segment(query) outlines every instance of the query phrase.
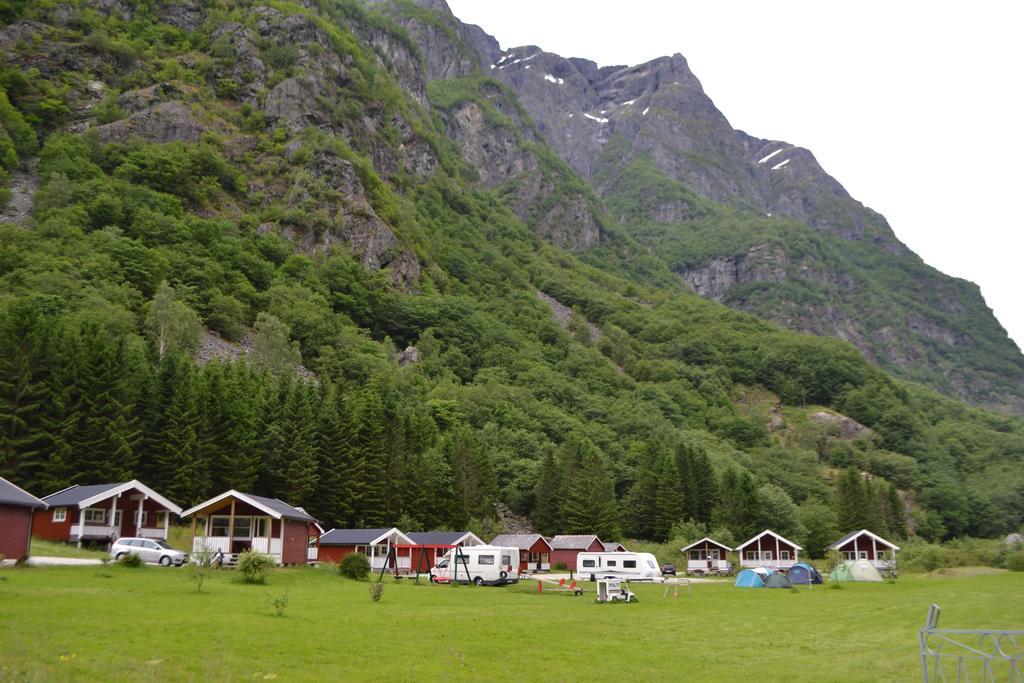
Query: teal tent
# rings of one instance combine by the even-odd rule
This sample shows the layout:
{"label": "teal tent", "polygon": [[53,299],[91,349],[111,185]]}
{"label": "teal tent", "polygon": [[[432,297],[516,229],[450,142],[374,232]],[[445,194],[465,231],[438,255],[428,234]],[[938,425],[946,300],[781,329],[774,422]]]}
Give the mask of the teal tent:
{"label": "teal tent", "polygon": [[765,587],[765,580],[761,574],[751,569],[744,569],[738,573],[734,586],[738,587],[761,588]]}
{"label": "teal tent", "polygon": [[767,588],[791,588],[792,584],[788,578],[783,574],[778,572],[774,572],[764,579],[764,586]]}

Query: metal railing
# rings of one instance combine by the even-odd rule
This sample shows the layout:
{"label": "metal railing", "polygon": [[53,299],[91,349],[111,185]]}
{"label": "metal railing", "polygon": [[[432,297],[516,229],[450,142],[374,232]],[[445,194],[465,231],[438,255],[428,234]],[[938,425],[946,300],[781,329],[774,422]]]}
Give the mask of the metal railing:
{"label": "metal railing", "polygon": [[1024,683],[1021,660],[1024,643],[1024,630],[960,629],[938,629],[940,607],[934,603],[929,609],[925,627],[919,630],[920,656],[924,683],[954,681],[961,683],[976,681],[983,683]]}

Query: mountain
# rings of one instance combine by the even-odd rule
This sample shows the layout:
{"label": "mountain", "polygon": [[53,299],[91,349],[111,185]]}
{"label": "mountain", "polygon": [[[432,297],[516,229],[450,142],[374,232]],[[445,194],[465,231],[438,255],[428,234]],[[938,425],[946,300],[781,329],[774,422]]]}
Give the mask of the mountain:
{"label": "mountain", "polygon": [[[1024,508],[1024,420],[972,407],[891,375],[844,340],[799,333],[692,293],[678,258],[720,254],[728,237],[761,260],[742,272],[796,286],[790,269],[807,261],[828,282],[867,277],[868,269],[846,246],[864,244],[863,256],[912,259],[875,216],[838,200],[832,224],[763,216],[745,204],[759,197],[758,168],[716,189],[738,170],[681,180],[659,166],[670,146],[636,153],[613,121],[622,114],[600,103],[569,116],[581,146],[563,148],[524,86],[501,74],[540,69],[543,87],[578,87],[620,101],[597,68],[570,59],[576,73],[554,74],[560,59],[540,53],[509,57],[481,30],[458,23],[442,2],[152,2],[103,1],[96,3],[17,2],[0,5],[0,163],[4,210],[0,223],[0,474],[37,491],[137,476],[180,503],[194,503],[229,487],[282,498],[334,525],[490,528],[501,504],[546,532],[599,532],[665,540],[685,519],[736,536],[768,525],[797,540],[835,528],[839,506],[880,531],[939,539],[1016,530]],[[680,58],[657,66],[701,116],[715,117]],[[621,100],[620,108],[647,121],[670,117]],[[831,234],[846,220],[863,222],[857,235]],[[739,149],[722,142],[721,165]]]}
{"label": "mountain", "polygon": [[531,45],[503,50],[478,28],[461,24],[442,4],[427,2],[434,11],[432,28],[418,24],[423,15],[404,6],[396,13],[429,54],[451,53],[444,41],[455,38],[464,60],[440,59],[427,76],[440,80],[481,72],[509,86],[550,146],[586,180],[627,233],[659,255],[696,293],[797,330],[845,338],[885,369],[973,404],[1024,415],[1024,356],[999,324],[973,283],[947,276],[926,264],[899,241],[883,216],[862,205],[819,165],[811,151],[783,141],[759,139],[733,128],[705,92],[681,54],[638,65],[600,67],[590,60],[561,57]]}

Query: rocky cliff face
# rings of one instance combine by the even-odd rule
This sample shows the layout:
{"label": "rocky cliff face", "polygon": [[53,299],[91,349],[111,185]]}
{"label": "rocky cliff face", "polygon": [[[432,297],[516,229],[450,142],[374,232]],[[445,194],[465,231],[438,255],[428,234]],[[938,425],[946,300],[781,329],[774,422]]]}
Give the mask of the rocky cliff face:
{"label": "rocky cliff face", "polygon": [[[821,167],[810,150],[782,141],[760,139],[732,127],[707,94],[680,53],[639,65],[602,67],[586,59],[566,58],[531,45],[503,49],[479,28],[459,23],[442,0],[422,0],[414,13],[406,3],[385,4],[426,53],[429,79],[450,79],[482,74],[509,87],[541,138],[586,181],[628,231],[665,260],[699,294],[766,317],[797,330],[841,337],[896,374],[926,383],[968,402],[1024,414],[1024,358],[988,309],[975,286],[948,277],[925,265],[897,239],[884,217],[861,204]],[[546,196],[537,179],[538,167],[507,138],[484,133],[480,112],[467,108],[449,117],[449,129],[480,172],[482,183],[494,185],[512,181],[518,187],[516,211],[529,219],[538,233],[564,246],[583,250],[601,241],[596,209],[562,197],[540,217],[524,210]],[[679,189],[668,194],[650,189],[665,182]],[[808,248],[807,228],[819,235]]]}

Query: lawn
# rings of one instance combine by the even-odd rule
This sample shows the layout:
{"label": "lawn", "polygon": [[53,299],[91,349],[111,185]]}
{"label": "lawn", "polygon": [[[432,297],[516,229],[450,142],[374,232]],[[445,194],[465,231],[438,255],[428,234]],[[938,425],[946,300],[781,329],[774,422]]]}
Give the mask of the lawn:
{"label": "lawn", "polygon": [[33,538],[31,542],[30,552],[30,556],[41,557],[57,557],[91,559],[101,559],[110,557],[106,551],[85,548],[78,548],[77,546],[64,543],[49,541]]}
{"label": "lawn", "polygon": [[[386,583],[381,603],[371,602],[367,584],[341,578],[327,569],[303,568],[274,570],[265,585],[241,585],[235,571],[219,570],[199,594],[182,569],[106,567],[27,568],[0,570],[0,680],[192,680],[357,678],[361,680],[458,679],[631,679],[866,681],[918,679],[917,632],[932,601],[943,606],[943,626],[1024,628],[1024,573],[904,577],[894,584],[847,584],[843,590],[803,587],[798,591],[734,588],[728,583],[697,584],[677,598],[664,598],[662,586],[637,586],[639,604],[596,605],[590,583],[583,597],[536,592],[533,582],[505,588],[456,587]],[[282,594],[289,600],[283,616],[275,616],[271,601]]]}

